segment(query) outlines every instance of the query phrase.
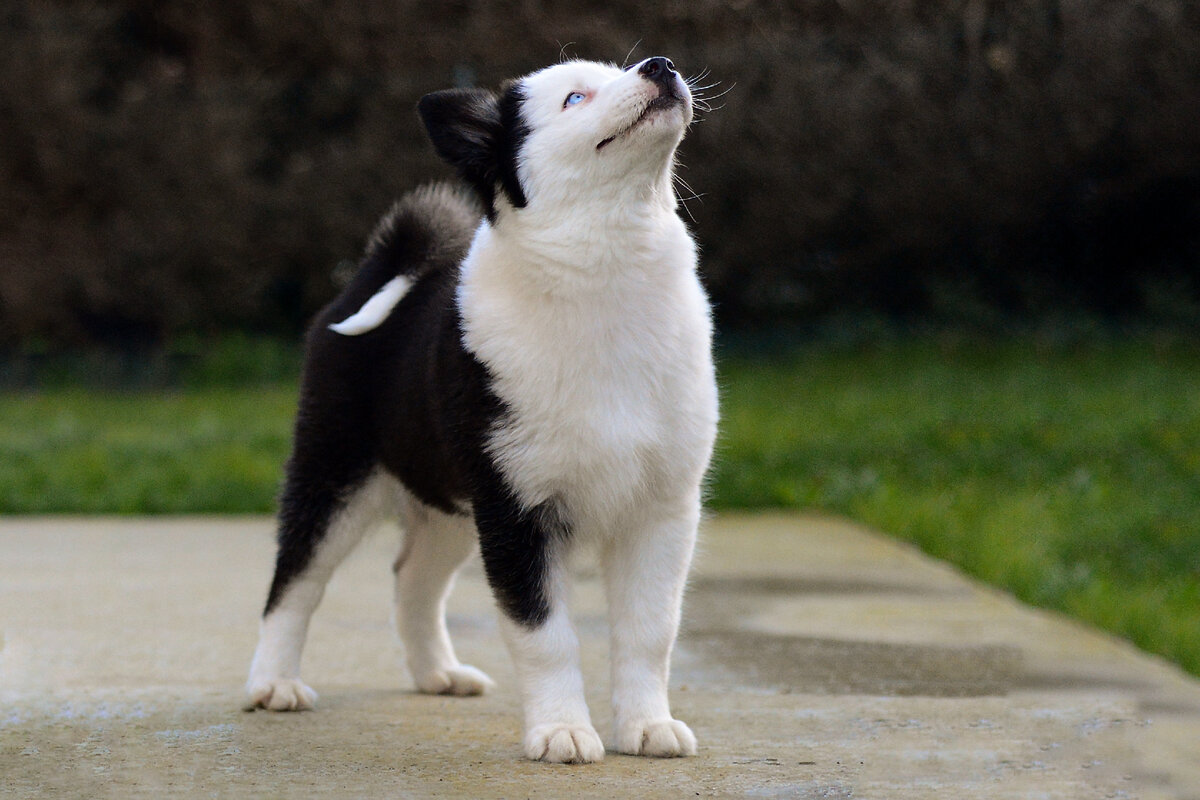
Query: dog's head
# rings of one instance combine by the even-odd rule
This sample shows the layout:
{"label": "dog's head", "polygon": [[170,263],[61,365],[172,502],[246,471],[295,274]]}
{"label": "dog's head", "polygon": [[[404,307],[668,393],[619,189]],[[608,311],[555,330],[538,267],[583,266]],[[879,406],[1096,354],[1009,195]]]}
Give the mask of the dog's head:
{"label": "dog's head", "polygon": [[455,89],[428,94],[417,107],[437,152],[481,195],[490,220],[496,220],[499,199],[519,210],[535,204],[544,207],[615,197],[621,190],[668,187],[672,156],[692,118],[692,98],[687,85],[667,58],[653,57],[625,69],[595,62],[573,61],[552,66],[505,84],[498,93],[483,89]]}

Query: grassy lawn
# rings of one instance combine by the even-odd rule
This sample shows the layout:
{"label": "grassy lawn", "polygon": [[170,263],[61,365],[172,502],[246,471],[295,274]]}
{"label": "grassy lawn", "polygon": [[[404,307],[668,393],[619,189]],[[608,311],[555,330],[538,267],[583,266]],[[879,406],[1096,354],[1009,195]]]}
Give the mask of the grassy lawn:
{"label": "grassy lawn", "polygon": [[715,505],[728,508],[791,507],[835,511],[907,540],[1030,603],[1064,611],[1110,630],[1200,673],[1200,350],[1126,343],[1041,353],[1030,343],[949,348],[912,343],[839,352],[819,347],[801,350],[778,362],[733,357],[725,361],[723,443],[713,486]]}
{"label": "grassy lawn", "polygon": [[[1033,341],[951,345],[909,341],[847,347],[808,345],[763,358],[744,347],[721,358],[724,423],[710,502],[717,509],[781,507],[841,513],[907,540],[1032,603],[1067,612],[1121,634],[1200,673],[1200,347],[1144,341],[1042,349]],[[287,449],[296,388],[286,381],[250,386],[125,394],[67,389],[0,394],[0,513],[73,513],[270,512]]]}
{"label": "grassy lawn", "polygon": [[126,393],[61,390],[34,393],[0,394],[0,513],[251,513],[272,511],[283,463],[289,451],[290,429],[296,401],[296,387],[289,384],[234,388],[200,389],[160,393]]}

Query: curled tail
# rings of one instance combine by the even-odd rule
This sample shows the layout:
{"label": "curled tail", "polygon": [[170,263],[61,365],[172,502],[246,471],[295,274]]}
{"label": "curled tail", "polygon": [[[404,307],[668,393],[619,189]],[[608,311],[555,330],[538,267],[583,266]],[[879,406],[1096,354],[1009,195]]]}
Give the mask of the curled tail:
{"label": "curled tail", "polygon": [[419,188],[405,195],[392,206],[377,225],[369,240],[357,272],[341,294],[322,315],[322,321],[331,331],[348,336],[363,334],[379,326],[417,281],[429,274],[456,267],[465,254],[483,213],[474,197],[464,189],[445,183],[438,183]]}

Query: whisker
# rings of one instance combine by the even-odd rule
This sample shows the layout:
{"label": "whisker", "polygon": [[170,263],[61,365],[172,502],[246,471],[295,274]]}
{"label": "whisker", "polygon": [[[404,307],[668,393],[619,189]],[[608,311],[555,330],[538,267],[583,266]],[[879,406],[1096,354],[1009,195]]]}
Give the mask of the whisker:
{"label": "whisker", "polygon": [[726,107],[725,103],[715,106],[711,105],[706,98],[693,99],[693,108],[703,114],[707,114],[716,111],[720,110]]}
{"label": "whisker", "polygon": [[572,41],[564,44],[560,47],[559,59],[559,63],[563,63],[569,59],[566,55],[566,49],[576,44],[576,43]]}
{"label": "whisker", "polygon": [[707,83],[701,83],[710,76],[710,69],[706,67],[698,73],[685,81],[692,95],[693,110],[697,113],[692,122],[699,122],[704,118],[700,115],[707,114],[724,107],[724,105],[714,106],[712,101],[724,96],[736,87],[736,82],[723,90],[711,95],[705,94],[710,90],[714,89],[722,85],[722,81],[718,80]]}
{"label": "whisker", "polygon": [[[685,197],[681,194],[676,195],[681,202],[692,200],[696,200],[703,203],[702,199],[706,194],[697,192],[686,181],[677,175],[673,175],[673,180],[680,186],[687,191],[688,195]],[[690,217],[690,209],[689,214]]]}
{"label": "whisker", "polygon": [[635,50],[639,47],[643,40],[639,38],[635,43],[630,49],[623,61],[621,65],[622,70],[626,69],[630,58]]}
{"label": "whisker", "polygon": [[[703,100],[710,101],[722,97],[735,89],[737,84],[733,83],[729,87],[718,93],[710,96],[703,96]],[[704,87],[708,89],[713,87]]]}
{"label": "whisker", "polygon": [[687,204],[688,198],[677,197],[678,201],[685,211],[693,224],[698,224],[696,219],[690,208]]}
{"label": "whisker", "polygon": [[723,109],[727,105],[723,103],[715,106],[710,103],[704,98],[693,98],[693,109],[696,114],[693,119],[694,122],[703,120],[707,114]]}
{"label": "whisker", "polygon": [[702,199],[703,195],[695,192],[688,184],[676,175],[673,175],[673,180],[686,189],[689,194],[685,196],[677,191],[676,196],[679,203],[684,209],[693,224],[697,224],[696,218],[688,204],[689,201],[695,200],[703,203]]}
{"label": "whisker", "polygon": [[[724,104],[714,106],[713,101],[726,95],[736,87],[735,82],[723,90],[710,95],[705,92],[721,85],[721,80],[702,85],[698,85],[703,76],[709,71],[706,69],[688,83],[692,96],[693,109],[701,114],[707,114],[724,107]],[[701,121],[703,117],[697,116],[694,121]]]}

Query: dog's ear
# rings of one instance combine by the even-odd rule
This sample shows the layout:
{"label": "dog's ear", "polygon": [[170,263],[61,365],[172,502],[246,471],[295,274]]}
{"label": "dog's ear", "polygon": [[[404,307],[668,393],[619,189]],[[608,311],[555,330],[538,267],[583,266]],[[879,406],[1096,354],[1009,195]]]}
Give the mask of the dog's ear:
{"label": "dog's ear", "polygon": [[471,183],[476,183],[480,178],[495,178],[495,143],[500,131],[500,117],[498,99],[493,92],[483,89],[453,89],[426,94],[419,102],[418,111],[437,153]]}
{"label": "dog's ear", "polygon": [[525,207],[526,200],[516,174],[517,151],[527,131],[519,115],[520,93],[516,85],[509,85],[501,96],[484,89],[451,89],[428,94],[419,101],[418,111],[437,153],[455,169],[479,193],[490,220],[495,218],[495,195],[497,184],[504,190],[515,207]]}

